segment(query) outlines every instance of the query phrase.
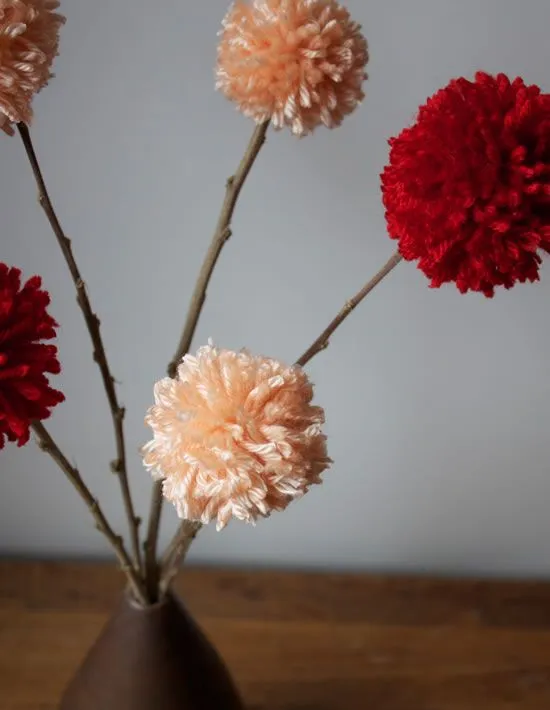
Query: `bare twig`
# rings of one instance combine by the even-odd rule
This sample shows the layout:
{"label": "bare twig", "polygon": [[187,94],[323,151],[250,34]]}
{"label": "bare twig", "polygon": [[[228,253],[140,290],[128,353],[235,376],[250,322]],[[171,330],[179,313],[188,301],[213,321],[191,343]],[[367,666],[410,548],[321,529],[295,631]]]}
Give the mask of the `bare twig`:
{"label": "bare twig", "polygon": [[176,575],[181,564],[183,562],[190,547],[195,538],[202,527],[202,523],[184,520],[180,525],[176,534],[167,549],[160,564],[161,568],[159,590],[161,599],[168,590],[173,579]]}
{"label": "bare twig", "polygon": [[173,378],[183,356],[189,351],[205,300],[209,282],[224,245],[232,235],[230,227],[233,216],[241,191],[261,149],[265,142],[269,121],[256,126],[244,156],[235,174],[227,180],[225,198],[213,238],[203,263],[192,297],[182,335],[175,354],[168,367],[168,375]]}
{"label": "bare twig", "polygon": [[397,251],[383,267],[353,298],[349,300],[330,324],[303,355],[298,360],[296,364],[303,367],[317,354],[329,346],[330,337],[343,322],[375,287],[398,265],[403,257]]}
{"label": "bare twig", "polygon": [[77,301],[83,314],[93,346],[93,357],[100,370],[113,420],[116,441],[117,459],[111,463],[111,469],[119,478],[125,509],[129,524],[135,568],[141,570],[141,553],[139,539],[139,530],[140,520],[135,513],[130,490],[127,469],[124,430],[125,409],[119,404],[115,384],[115,380],[111,373],[100,331],[100,320],[92,309],[87,292],[86,285],[75,260],[70,239],[66,237],[55,211],[46,186],[27,125],[19,122],[17,126],[31,166],[38,189],[39,202],[47,217],[55,235],[68,267],[77,292]]}
{"label": "bare twig", "polygon": [[[183,332],[175,354],[167,369],[169,377],[174,377],[183,356],[189,351],[206,297],[207,290],[211,277],[224,245],[232,235],[231,222],[241,191],[266,139],[269,120],[255,127],[255,129],[244,156],[235,174],[227,180],[225,197],[217,225],[209,248],[203,263],[192,297]],[[157,568],[156,553],[163,500],[162,483],[156,482],[153,489],[147,538],[145,543],[146,573],[149,588],[156,586],[159,572]]]}
{"label": "bare twig", "polygon": [[156,554],[163,502],[162,482],[155,482],[153,489],[150,507],[147,536],[144,543],[145,561],[145,575],[147,591],[152,604],[158,596],[158,587],[160,571],[159,567],[157,563]]}
{"label": "bare twig", "polygon": [[107,539],[115,551],[123,571],[127,577],[133,593],[140,602],[145,605],[147,600],[143,583],[125,548],[123,538],[115,533],[109,524],[97,500],[92,494],[84,482],[77,468],[72,465],[62,452],[44,425],[40,422],[33,422],[32,428],[37,440],[38,446],[52,458],[66,475],[89,509],[96,523],[96,527]]}

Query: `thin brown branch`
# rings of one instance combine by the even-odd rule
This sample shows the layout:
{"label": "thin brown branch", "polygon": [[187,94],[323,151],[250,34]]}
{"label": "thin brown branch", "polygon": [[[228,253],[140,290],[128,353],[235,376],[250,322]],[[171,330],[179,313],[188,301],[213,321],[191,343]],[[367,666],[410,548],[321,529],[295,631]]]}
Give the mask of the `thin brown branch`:
{"label": "thin brown branch", "polygon": [[160,576],[159,593],[161,598],[165,595],[178,571],[181,564],[184,560],[191,545],[198,533],[202,527],[202,523],[184,520],[180,525],[176,534],[167,549],[160,564],[161,569]]}
{"label": "thin brown branch", "polygon": [[[265,142],[269,120],[256,127],[236,173],[227,180],[225,197],[216,228],[209,248],[204,260],[191,300],[184,328],[175,354],[167,369],[169,377],[174,377],[183,356],[189,351],[206,297],[208,286],[218,260],[224,246],[231,236],[231,223],[242,188]],[[145,544],[148,584],[155,584],[158,573],[156,559],[156,554],[163,501],[162,482],[156,482],[153,489],[147,538]]]}
{"label": "thin brown branch", "polygon": [[265,142],[269,121],[256,126],[244,156],[235,174],[227,180],[225,198],[216,228],[210,246],[203,263],[191,300],[183,332],[175,354],[168,367],[168,375],[173,378],[183,356],[189,351],[205,300],[208,286],[213,272],[224,245],[232,235],[230,227],[233,216],[241,191],[261,149]]}
{"label": "thin brown branch", "polygon": [[376,286],[401,262],[403,257],[397,251],[381,269],[353,298],[349,300],[329,325],[310,347],[298,360],[296,364],[303,367],[317,354],[328,347],[330,342],[330,338],[335,331]]}
{"label": "thin brown branch", "polygon": [[82,312],[93,346],[93,357],[100,370],[112,416],[116,443],[117,459],[111,463],[111,469],[117,476],[119,480],[125,509],[129,524],[135,568],[141,570],[141,554],[139,538],[139,530],[140,520],[135,513],[128,479],[124,432],[124,424],[125,410],[119,403],[116,391],[115,380],[110,370],[100,330],[100,320],[92,309],[85,284],[73,254],[71,240],[67,238],[56,214],[47,189],[27,125],[19,122],[17,126],[28,157],[38,189],[39,202],[46,215],[54,233],[69,270],[76,289],[78,304]]}
{"label": "thin brown branch", "polygon": [[77,468],[70,463],[44,425],[40,422],[33,422],[32,428],[37,440],[38,446],[51,457],[65,474],[89,509],[96,523],[96,528],[105,536],[112,547],[128,580],[133,593],[138,601],[145,605],[147,600],[143,583],[130,558],[125,548],[123,538],[115,533],[109,524],[98,502],[84,482]]}
{"label": "thin brown branch", "polygon": [[156,555],[163,503],[162,482],[156,482],[153,488],[151,500],[147,534],[144,545],[145,559],[145,576],[148,595],[153,604],[158,596],[158,587],[160,572],[159,566],[157,563]]}

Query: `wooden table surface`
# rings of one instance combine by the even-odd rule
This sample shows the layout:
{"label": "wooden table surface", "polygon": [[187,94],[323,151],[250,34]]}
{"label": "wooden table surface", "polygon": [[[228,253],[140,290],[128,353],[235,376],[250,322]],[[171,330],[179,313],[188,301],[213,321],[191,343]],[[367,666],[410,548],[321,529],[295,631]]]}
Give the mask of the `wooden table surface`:
{"label": "wooden table surface", "polygon": [[[251,710],[550,710],[550,585],[539,583],[505,583],[392,578],[357,575],[227,571],[189,569],[179,577],[178,590],[226,660]],[[25,563],[0,561],[0,710],[54,710],[62,689],[102,626],[121,590],[121,577],[112,566],[56,563]]]}

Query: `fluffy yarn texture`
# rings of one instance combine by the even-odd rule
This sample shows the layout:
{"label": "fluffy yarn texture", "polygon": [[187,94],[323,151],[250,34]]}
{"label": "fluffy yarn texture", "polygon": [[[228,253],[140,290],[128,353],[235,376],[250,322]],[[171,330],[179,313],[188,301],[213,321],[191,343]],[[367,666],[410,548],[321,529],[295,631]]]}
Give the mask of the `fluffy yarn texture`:
{"label": "fluffy yarn texture", "polygon": [[156,479],[163,480],[164,496],[174,504],[180,518],[207,523],[216,518],[218,531],[233,517],[248,522],[284,509],[295,499],[306,493],[311,485],[321,482],[320,475],[331,463],[326,450],[326,438],[320,430],[324,420],[324,410],[311,404],[313,388],[304,371],[298,366],[288,367],[275,360],[252,355],[247,351],[218,350],[210,344],[199,350],[196,357],[185,356],[175,379],[165,378],[155,385],[155,404],[148,412],[146,422],[153,430],[154,438],[144,448],[144,464]]}
{"label": "fluffy yarn texture", "polygon": [[517,282],[538,281],[541,252],[550,252],[550,95],[542,93],[538,86],[528,86],[519,78],[512,81],[504,75],[492,76],[479,72],[473,82],[460,77],[435,94],[420,110],[416,123],[391,141],[390,161],[382,176],[382,185],[389,235],[398,241],[401,254],[408,260],[418,260],[418,265],[436,288],[446,282],[455,282],[460,292],[479,291],[491,298],[497,286],[511,287]]}
{"label": "fluffy yarn texture", "polygon": [[17,441],[20,447],[28,441],[30,424],[34,420],[43,420],[50,416],[51,408],[64,400],[63,394],[50,387],[46,373],[58,374],[60,370],[56,346],[42,342],[55,338],[57,324],[47,311],[50,300],[48,293],[41,289],[41,279],[35,275],[21,288],[21,272],[0,262],[0,449],[4,447],[6,441]]}
{"label": "fluffy yarn texture", "polygon": [[367,76],[364,70],[369,58],[367,43],[361,32],[361,26],[350,18],[349,12],[334,0],[253,0],[250,4],[242,0],[237,0],[225,17],[218,51],[217,86],[247,116],[259,123],[270,119],[277,129],[287,125],[297,137],[306,135],[322,124],[330,128],[340,125],[344,117],[352,112],[364,97],[362,86]]}
{"label": "fluffy yarn texture", "polygon": [[52,76],[51,69],[54,58],[58,55],[59,31],[66,18],[56,12],[59,6],[58,0],[0,0],[0,126],[8,135],[13,133],[12,122],[30,123],[32,115],[31,103],[34,95],[44,87]]}

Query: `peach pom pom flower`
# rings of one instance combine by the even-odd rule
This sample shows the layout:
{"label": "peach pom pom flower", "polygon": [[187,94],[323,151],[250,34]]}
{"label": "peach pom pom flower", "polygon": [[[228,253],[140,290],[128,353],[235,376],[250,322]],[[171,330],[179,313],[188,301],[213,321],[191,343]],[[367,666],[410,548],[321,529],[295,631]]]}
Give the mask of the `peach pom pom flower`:
{"label": "peach pom pom flower", "polygon": [[179,517],[204,523],[217,519],[217,530],[223,529],[232,517],[248,522],[284,509],[294,500],[307,492],[310,485],[320,483],[320,475],[331,463],[326,450],[326,439],[321,430],[324,419],[323,408],[312,406],[313,388],[303,369],[297,366],[288,367],[275,360],[252,355],[247,351],[218,350],[211,343],[199,350],[196,357],[185,356],[175,379],[165,378],[155,385],[155,404],[148,412],[146,422],[153,430],[154,438],[143,448],[144,464],[157,480],[163,480],[163,495],[176,506]]}
{"label": "peach pom pom flower", "polygon": [[367,43],[361,32],[361,26],[350,18],[349,12],[334,0],[252,0],[251,4],[237,0],[225,17],[218,51],[217,86],[245,114],[259,123],[270,120],[277,129],[287,124],[296,136],[306,135],[322,124],[330,128],[340,125],[344,117],[352,112],[364,97],[362,86],[367,76],[364,70],[369,58]]}
{"label": "peach pom pom flower", "polygon": [[44,87],[52,76],[51,69],[54,58],[58,55],[59,31],[66,18],[56,12],[59,6],[58,0],[0,0],[0,127],[8,134],[13,134],[12,123],[17,122],[29,123],[32,117],[31,103],[34,95]]}

